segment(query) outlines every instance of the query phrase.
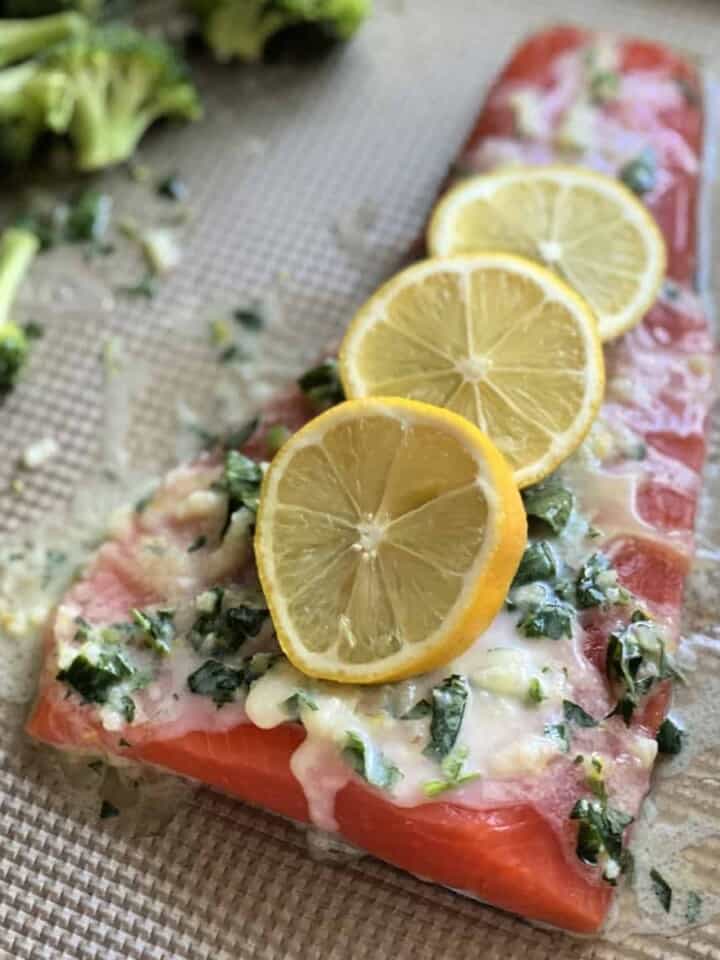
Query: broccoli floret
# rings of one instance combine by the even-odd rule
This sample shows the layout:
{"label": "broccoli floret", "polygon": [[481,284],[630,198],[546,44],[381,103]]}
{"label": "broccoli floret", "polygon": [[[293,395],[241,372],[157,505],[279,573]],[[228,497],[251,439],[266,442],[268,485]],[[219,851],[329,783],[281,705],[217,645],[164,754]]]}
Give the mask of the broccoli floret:
{"label": "broccoli floret", "polygon": [[148,128],[158,119],[171,116],[194,120],[200,115],[201,109],[197,91],[188,77],[186,69],[171,47],[132,28],[123,26],[96,27],[85,36],[70,40],[51,49],[40,60],[39,71],[46,83],[54,82],[58,89],[52,116],[48,115],[48,126],[56,133],[67,134],[73,144],[78,168],[86,171],[98,169],[127,160]]}
{"label": "broccoli floret", "polygon": [[11,168],[21,167],[27,162],[38,139],[46,130],[61,126],[66,122],[67,112],[71,106],[66,85],[60,76],[41,70],[36,60],[0,70],[0,167]]}
{"label": "broccoli floret", "polygon": [[346,40],[354,33],[371,11],[371,0],[188,0],[200,19],[205,39],[217,59],[224,62],[236,57],[246,62],[254,62],[260,60],[270,38],[289,27],[311,25],[330,39]]}
{"label": "broccoli floret", "polygon": [[28,342],[25,331],[10,320],[10,312],[18,289],[40,244],[34,234],[29,231],[18,228],[9,228],[0,237],[0,395],[7,393],[13,386],[21,369],[26,361],[28,352]]}
{"label": "broccoli floret", "polygon": [[89,20],[75,12],[68,12],[32,19],[12,19],[3,21],[0,27],[0,68],[36,55],[58,43],[83,35],[89,30]]}

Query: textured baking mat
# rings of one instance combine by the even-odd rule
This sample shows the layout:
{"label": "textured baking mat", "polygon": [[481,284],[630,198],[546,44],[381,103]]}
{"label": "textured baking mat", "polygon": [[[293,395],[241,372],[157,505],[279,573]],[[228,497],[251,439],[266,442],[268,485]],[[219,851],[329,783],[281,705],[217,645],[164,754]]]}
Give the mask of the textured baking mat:
{"label": "textured baking mat", "polygon": [[[24,299],[26,313],[46,323],[47,332],[34,351],[29,375],[3,407],[0,437],[0,527],[8,537],[61,514],[78,492],[92,491],[103,466],[156,471],[175,460],[179,399],[184,422],[229,416],[241,419],[277,384],[298,373],[345,324],[353,309],[398,262],[416,235],[447,164],[462,140],[495,71],[524,33],[559,18],[650,36],[710,56],[720,37],[720,12],[713,0],[583,2],[508,0],[499,5],[473,0],[379,0],[377,14],[351,46],[314,67],[247,70],[197,64],[207,103],[206,119],[189,129],[168,128],[149,139],[142,158],[160,173],[178,168],[190,187],[192,218],[182,228],[184,259],[153,301],[131,300],[114,293],[114,284],[136,280],[142,267],[127,247],[106,263],[87,263],[75,252],[60,251],[41,259]],[[720,929],[714,921],[672,939],[644,936],[617,943],[576,940],[539,929],[369,860],[334,860],[293,826],[216,794],[158,784],[152,824],[125,819],[98,821],[77,785],[62,790],[60,773],[20,732],[27,704],[0,703],[0,956],[11,958],[133,960],[280,960],[495,958],[720,958]],[[663,779],[659,803],[666,817],[711,824],[689,856],[705,890],[719,890],[720,844],[711,827],[720,825],[720,760],[709,750],[680,777]],[[700,523],[702,554],[690,587],[687,629],[698,637],[698,660],[703,668],[711,661],[720,611],[717,565],[720,434],[717,429]],[[268,329],[254,341],[254,372],[219,371],[206,335],[210,317],[257,296],[271,304]],[[107,178],[120,214],[158,223],[169,210],[121,172]],[[12,491],[18,457],[29,442],[50,435],[60,441],[61,453]],[[106,388],[102,347],[113,340],[133,402]],[[115,439],[128,431],[129,464]]]}

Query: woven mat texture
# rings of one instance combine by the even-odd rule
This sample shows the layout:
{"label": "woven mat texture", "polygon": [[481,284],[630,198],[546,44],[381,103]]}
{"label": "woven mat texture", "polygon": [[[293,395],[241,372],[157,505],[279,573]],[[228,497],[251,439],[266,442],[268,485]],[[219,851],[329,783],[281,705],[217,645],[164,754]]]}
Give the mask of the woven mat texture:
{"label": "woven mat texture", "polygon": [[[13,535],[67,504],[100,460],[104,426],[100,343],[110,335],[121,336],[139,371],[130,432],[133,462],[161,467],[174,459],[175,399],[185,393],[203,407],[203,385],[215,370],[205,331],[208,308],[279,290],[291,349],[266,336],[259,364],[270,382],[300,371],[345,324],[357,304],[395,267],[419,230],[439,182],[468,129],[492,76],[525,33],[560,19],[657,38],[706,57],[720,50],[720,5],[714,0],[501,0],[377,0],[377,14],[348,48],[315,66],[254,69],[220,68],[199,57],[197,68],[207,105],[206,119],[191,127],[160,130],[146,141],[142,158],[162,172],[178,168],[190,187],[193,218],[184,229],[184,261],[152,302],[113,297],[108,264],[88,264],[74,252],[58,251],[39,261],[33,287],[24,293],[25,308],[49,327],[33,354],[30,375],[3,408],[0,432],[0,531]],[[290,824],[203,789],[181,797],[174,818],[156,835],[134,835],[119,821],[99,821],[79,810],[57,786],[19,730],[26,706],[0,703],[0,956],[21,960],[271,960],[442,960],[720,958],[720,928],[712,923],[676,940],[638,937],[620,946],[545,931],[412,878],[370,859],[339,865],[310,858],[304,834]],[[28,479],[22,496],[6,492],[26,443],[50,434],[60,439],[62,454]],[[125,215],[158,217],[168,210],[120,171],[105,178]],[[677,796],[682,816],[717,800],[720,765],[709,761],[702,795]],[[136,280],[140,266],[123,251],[111,261],[117,279]],[[240,414],[258,399],[258,383],[240,382],[237,401]],[[720,843],[707,843],[708,881],[719,884]],[[718,610],[704,609],[706,621],[718,621]]]}

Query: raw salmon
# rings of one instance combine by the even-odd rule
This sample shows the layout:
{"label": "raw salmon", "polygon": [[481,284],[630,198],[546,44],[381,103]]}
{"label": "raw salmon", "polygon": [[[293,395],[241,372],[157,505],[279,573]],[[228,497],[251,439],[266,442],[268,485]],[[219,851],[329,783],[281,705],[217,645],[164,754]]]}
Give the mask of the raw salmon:
{"label": "raw salmon", "polygon": [[[540,33],[521,45],[497,80],[453,169],[453,177],[511,161],[543,162],[561,157],[616,174],[644,150],[651,150],[655,181],[645,197],[666,236],[671,282],[638,328],[607,348],[608,392],[603,421],[642,440],[644,458],[632,486],[634,527],[629,535],[620,522],[606,549],[624,585],[657,616],[676,628],[692,547],[692,530],[705,447],[713,340],[694,282],[698,266],[697,228],[703,129],[702,85],[695,66],[658,45],[597,35],[563,26]],[[200,721],[173,713],[172,704],[160,704],[155,715],[108,727],[95,704],[85,703],[56,677],[70,610],[74,623],[127,621],[130,609],[176,602],[182,582],[191,584],[193,594],[229,580],[245,583],[252,579],[252,559],[245,551],[227,546],[187,553],[202,528],[200,511],[174,509],[217,480],[218,456],[208,455],[169,476],[144,512],[130,512],[66,597],[47,626],[45,667],[27,732],[61,749],[136,760],[184,775],[300,822],[312,820],[306,794],[290,765],[306,734],[294,721],[263,730],[246,720],[227,726],[225,707],[204,712]],[[579,861],[574,851],[578,826],[567,814],[583,788],[572,776],[550,768],[540,800],[520,801],[516,792],[480,807],[448,798],[404,807],[354,775],[336,792],[333,810],[338,832],[346,841],[426,880],[435,881],[531,919],[586,934],[600,929],[614,891],[595,867]],[[304,393],[293,388],[269,406],[243,450],[249,457],[267,458],[266,431],[277,422],[295,428],[313,415]],[[584,644],[589,669],[602,677],[609,633],[623,623],[622,615],[595,610],[584,614]],[[669,684],[665,681],[646,700],[631,722],[652,737],[668,708]],[[573,145],[557,137],[569,114],[580,103],[587,112],[586,139]],[[587,64],[595,57],[616,91],[606,100],[589,96]],[[146,547],[151,537],[174,546],[174,554],[154,562]],[[529,93],[535,114],[524,125],[516,104]],[[622,450],[604,470],[621,473],[632,459]],[[634,814],[648,785],[649,772],[635,786]]]}

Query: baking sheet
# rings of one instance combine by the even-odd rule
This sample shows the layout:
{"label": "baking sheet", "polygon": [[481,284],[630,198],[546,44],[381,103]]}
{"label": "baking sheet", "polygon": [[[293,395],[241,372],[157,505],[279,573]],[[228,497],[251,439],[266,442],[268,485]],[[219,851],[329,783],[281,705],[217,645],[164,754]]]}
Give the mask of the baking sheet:
{"label": "baking sheet", "polygon": [[[225,69],[200,60],[198,69],[207,104],[206,120],[190,128],[165,130],[148,140],[142,158],[162,173],[178,167],[190,187],[193,218],[184,229],[184,262],[152,302],[114,296],[113,284],[137,279],[142,268],[128,248],[106,263],[86,263],[74,252],[58,251],[42,259],[24,296],[25,313],[45,322],[48,334],[35,347],[29,375],[3,408],[0,441],[0,524],[6,536],[58,514],[80,490],[91,487],[108,450],[101,350],[108,338],[120,337],[131,367],[134,398],[128,425],[131,470],[158,470],[175,459],[177,398],[191,396],[196,414],[206,419],[217,416],[216,398],[194,386],[218,373],[206,332],[214,308],[227,309],[260,294],[274,303],[269,328],[257,343],[259,373],[233,381],[237,419],[263,399],[263,391],[302,370],[346,323],[355,306],[396,266],[418,231],[447,164],[463,138],[492,75],[524,33],[559,18],[653,37],[710,56],[720,42],[720,10],[712,0],[584,3],[507,0],[501,5],[465,0],[379,0],[377,15],[345,51],[309,68]],[[370,859],[336,863],[310,857],[305,834],[285,822],[203,789],[172,792],[164,799],[169,821],[151,834],[122,820],[98,821],[73,790],[59,789],[60,774],[19,732],[26,704],[2,703],[0,707],[0,955],[15,958],[75,958],[184,960],[354,958],[582,958],[720,957],[720,928],[713,922],[674,940],[638,936],[622,944],[578,940],[542,930],[412,878]],[[720,590],[716,589],[717,510],[707,496],[700,519],[704,555],[689,594],[688,629],[711,636],[720,618]],[[663,801],[670,816],[719,819],[720,757],[710,751],[694,763],[691,776],[663,783]],[[121,214],[152,222],[169,211],[121,171],[106,177]],[[9,492],[19,454],[29,442],[51,434],[59,440],[63,452],[37,473],[25,475],[22,495]],[[720,839],[704,839],[694,856],[707,889],[719,889]],[[720,431],[715,431],[714,460],[720,459]]]}

